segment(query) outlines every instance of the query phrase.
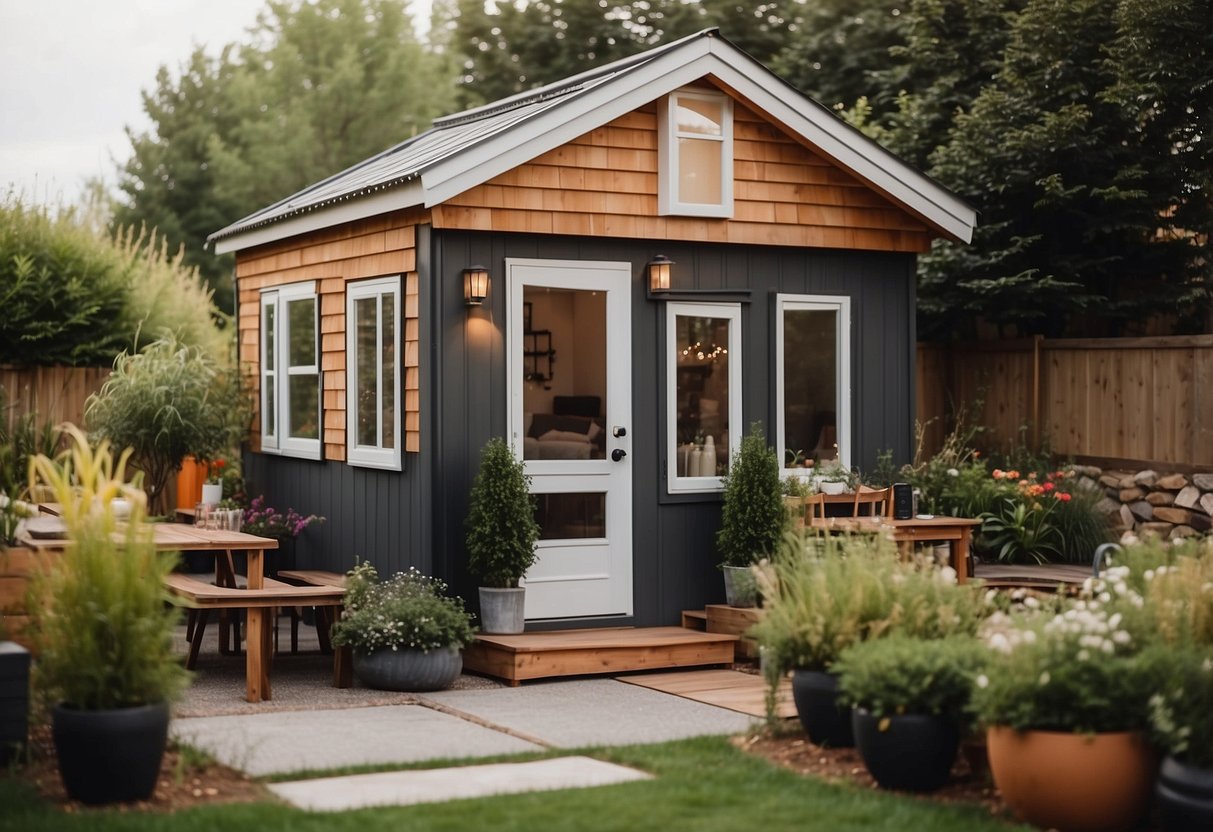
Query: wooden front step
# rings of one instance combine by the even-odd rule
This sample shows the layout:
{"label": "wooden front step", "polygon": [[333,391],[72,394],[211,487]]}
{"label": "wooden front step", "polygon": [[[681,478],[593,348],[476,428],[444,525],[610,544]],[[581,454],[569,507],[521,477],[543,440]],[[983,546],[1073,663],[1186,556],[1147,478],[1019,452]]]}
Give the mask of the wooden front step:
{"label": "wooden front step", "polygon": [[737,636],[693,631],[678,627],[567,630],[527,633],[516,635],[480,634],[472,645],[464,650],[463,659],[466,670],[507,680],[515,685],[524,680],[590,674],[612,674],[629,671],[713,665],[729,665],[733,660]]}
{"label": "wooden front step", "polygon": [[706,632],[738,636],[737,656],[755,660],[759,656],[757,642],[745,636],[749,629],[762,618],[763,612],[759,607],[734,607],[727,605],[709,605],[705,608]]}

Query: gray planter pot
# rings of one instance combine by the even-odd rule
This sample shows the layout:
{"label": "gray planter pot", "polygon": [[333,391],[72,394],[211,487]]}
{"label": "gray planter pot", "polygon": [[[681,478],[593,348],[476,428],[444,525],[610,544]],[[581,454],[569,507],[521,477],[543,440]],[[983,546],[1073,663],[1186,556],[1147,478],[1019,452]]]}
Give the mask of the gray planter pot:
{"label": "gray planter pot", "polygon": [[724,578],[726,597],[726,601],[730,606],[739,607],[754,607],[757,602],[757,586],[754,576],[749,567],[721,566]]}
{"label": "gray planter pot", "polygon": [[505,588],[479,587],[481,631],[487,634],[521,634],[525,627],[525,588]]}
{"label": "gray planter pot", "polygon": [[460,674],[462,669],[462,656],[459,648],[453,646],[425,652],[417,649],[377,650],[368,654],[354,653],[353,668],[360,680],[369,687],[383,690],[404,691],[428,691],[441,690],[450,686]]}

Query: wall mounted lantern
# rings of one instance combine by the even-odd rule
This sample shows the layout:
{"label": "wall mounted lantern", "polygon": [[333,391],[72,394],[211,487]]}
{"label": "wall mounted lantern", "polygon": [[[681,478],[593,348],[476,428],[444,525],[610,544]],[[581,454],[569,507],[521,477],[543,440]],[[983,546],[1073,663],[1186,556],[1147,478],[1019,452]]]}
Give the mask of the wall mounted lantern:
{"label": "wall mounted lantern", "polygon": [[646,264],[649,283],[648,287],[650,293],[670,291],[671,286],[671,279],[672,267],[675,263],[664,255],[658,254]]}
{"label": "wall mounted lantern", "polygon": [[489,285],[489,272],[484,266],[475,265],[463,269],[465,305],[470,306],[480,306],[488,295]]}

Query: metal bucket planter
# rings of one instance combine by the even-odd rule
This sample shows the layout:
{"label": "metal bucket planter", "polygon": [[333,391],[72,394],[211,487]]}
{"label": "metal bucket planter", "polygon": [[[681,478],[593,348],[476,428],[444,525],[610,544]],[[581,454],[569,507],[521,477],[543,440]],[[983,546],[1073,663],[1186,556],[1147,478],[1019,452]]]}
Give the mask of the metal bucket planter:
{"label": "metal bucket planter", "polygon": [[462,655],[458,647],[448,647],[427,651],[412,649],[381,649],[368,654],[354,653],[353,668],[360,680],[369,687],[383,690],[404,691],[433,691],[448,688],[462,672]]}
{"label": "metal bucket planter", "polygon": [[935,791],[947,783],[961,737],[956,723],[947,717],[916,714],[897,715],[885,718],[876,717],[865,710],[856,708],[851,715],[855,743],[868,770],[882,788],[921,792]]}
{"label": "metal bucket planter", "polygon": [[521,634],[525,628],[525,588],[507,588],[479,587],[481,630],[485,634]]}
{"label": "metal bucket planter", "polygon": [[722,566],[726,596],[726,601],[730,606],[743,608],[754,607],[757,602],[757,584],[750,567],[744,567]]}
{"label": "metal bucket planter", "polygon": [[152,796],[159,774],[167,740],[170,707],[165,703],[127,708],[86,710],[57,705],[52,709],[52,730],[59,768],[68,796],[87,804],[98,804],[144,800]]}
{"label": "metal bucket planter", "polygon": [[798,670],[794,671],[792,678],[793,697],[801,723],[811,742],[818,745],[836,748],[854,747],[854,740],[850,708],[839,704],[837,679],[834,675],[819,671]]}

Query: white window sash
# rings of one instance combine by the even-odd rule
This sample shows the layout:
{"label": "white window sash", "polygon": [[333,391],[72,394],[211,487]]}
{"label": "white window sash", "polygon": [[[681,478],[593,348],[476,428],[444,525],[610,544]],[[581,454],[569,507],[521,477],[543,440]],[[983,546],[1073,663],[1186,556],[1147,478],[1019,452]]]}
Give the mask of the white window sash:
{"label": "white window sash", "polygon": [[[400,324],[401,294],[401,281],[399,276],[351,283],[347,287],[346,317],[347,347],[346,351],[347,407],[347,464],[392,470],[402,470],[401,400],[402,352],[400,348],[402,336]],[[360,397],[358,370],[359,360],[355,311],[357,300],[376,300],[376,349],[382,345],[382,327],[385,304],[390,304],[396,348],[393,377],[385,379],[381,353],[376,360],[376,443],[371,445],[358,444],[358,408]],[[394,411],[393,420],[394,448],[383,448],[383,422],[384,390],[389,384],[393,392]]]}
{"label": "white window sash", "polygon": [[[277,287],[262,293],[262,308],[272,304],[274,308],[274,365],[271,370],[266,359],[264,342],[262,352],[263,379],[267,371],[273,371],[273,387],[263,387],[263,440],[267,429],[272,429],[276,443],[271,447],[263,446],[263,451],[308,459],[322,459],[323,420],[322,379],[319,366],[320,346],[318,329],[319,301],[313,281]],[[289,389],[290,378],[303,375],[315,375],[317,387],[316,438],[291,436],[289,430],[291,417]],[[312,332],[316,362],[308,365],[290,365],[289,347],[290,341],[289,303],[302,300],[311,300],[313,304]],[[271,388],[275,399],[275,423],[271,428],[265,425],[265,397]],[[262,322],[264,330],[264,311]]]}
{"label": "white window sash", "polygon": [[[659,148],[659,213],[663,215],[676,215],[727,218],[732,217],[734,205],[733,190],[733,101],[728,95],[707,92],[680,90],[670,94],[659,108],[658,130]],[[680,163],[679,138],[721,142],[721,200],[719,204],[692,203],[683,201],[680,192]],[[721,136],[682,132],[678,130],[676,113],[680,99],[696,99],[721,104]]]}
{"label": "white window sash", "polygon": [[787,446],[785,416],[786,396],[784,383],[785,375],[785,312],[790,311],[832,311],[836,317],[835,367],[837,399],[835,406],[839,463],[849,469],[852,459],[851,417],[852,413],[851,377],[850,298],[845,296],[776,294],[775,308],[775,339],[776,439],[781,461],[781,470],[784,476],[797,476],[796,469],[783,468],[784,450]]}
{"label": "white window sash", "polygon": [[[731,466],[736,457],[744,431],[742,408],[741,304],[697,303],[671,302],[666,304],[666,427],[667,489],[670,494],[718,492],[723,489],[723,478],[719,476],[701,477],[679,476],[677,461],[678,448],[677,337],[677,317],[725,318],[729,320],[728,353],[728,386],[729,406],[727,411],[729,442],[728,454]],[[726,449],[717,448],[718,455]]]}
{"label": "white window sash", "polygon": [[[269,359],[271,343],[275,359],[279,353],[277,338],[277,323],[279,319],[278,294],[275,290],[262,293],[260,301],[260,381],[261,447],[263,451],[278,452],[277,416],[278,412],[277,404],[277,366],[271,366]],[[267,327],[267,320],[272,310],[274,327]],[[272,410],[275,418],[271,419],[266,416]]]}

